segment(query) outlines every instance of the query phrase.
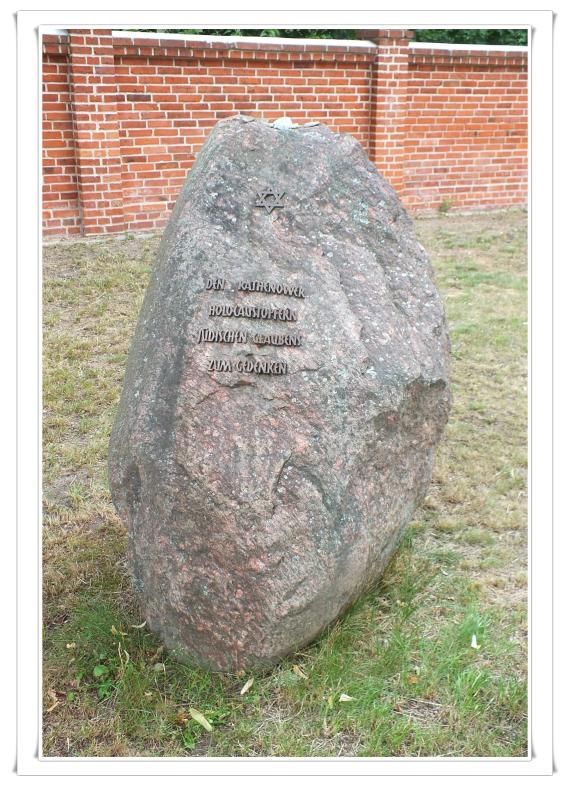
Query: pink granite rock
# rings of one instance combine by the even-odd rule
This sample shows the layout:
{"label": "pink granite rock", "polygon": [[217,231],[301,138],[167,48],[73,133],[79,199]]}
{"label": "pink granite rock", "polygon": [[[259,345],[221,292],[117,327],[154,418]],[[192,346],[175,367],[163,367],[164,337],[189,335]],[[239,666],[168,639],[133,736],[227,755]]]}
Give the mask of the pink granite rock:
{"label": "pink granite rock", "polygon": [[447,419],[450,403],[448,376],[449,339],[443,309],[427,257],[398,198],[351,136],[335,134],[322,125],[285,129],[239,117],[220,121],[211,133],[190,172],[163,237],[130,351],[124,387],[110,443],[109,478],[114,503],[128,525],[130,563],[145,618],[176,657],[211,669],[232,672],[267,667],[312,640],[381,575],[429,483],[435,449]]}

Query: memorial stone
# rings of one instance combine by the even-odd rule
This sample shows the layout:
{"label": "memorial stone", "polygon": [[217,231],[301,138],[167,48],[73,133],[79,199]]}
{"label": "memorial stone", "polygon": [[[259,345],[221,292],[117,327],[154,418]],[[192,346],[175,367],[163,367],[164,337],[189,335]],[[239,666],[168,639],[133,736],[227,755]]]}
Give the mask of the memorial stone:
{"label": "memorial stone", "polygon": [[426,253],[416,239],[412,223],[393,189],[377,172],[358,141],[319,125],[272,124],[240,116],[220,121],[211,132],[187,178],[162,239],[130,351],[123,391],[110,442],[109,478],[113,500],[128,529],[128,552],[134,583],[148,627],[160,636],[176,658],[214,670],[232,672],[266,668],[311,641],[380,577],[429,484],[435,449],[447,420],[450,403],[448,376],[449,341],[444,312]]}

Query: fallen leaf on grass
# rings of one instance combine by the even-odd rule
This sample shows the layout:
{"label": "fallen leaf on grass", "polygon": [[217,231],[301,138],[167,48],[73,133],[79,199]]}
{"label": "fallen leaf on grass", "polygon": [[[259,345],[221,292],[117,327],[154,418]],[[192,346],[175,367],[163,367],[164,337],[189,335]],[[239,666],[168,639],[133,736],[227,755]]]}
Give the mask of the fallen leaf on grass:
{"label": "fallen leaf on grass", "polygon": [[471,644],[471,648],[478,650],[482,647],[478,644],[476,634],[472,634]]}
{"label": "fallen leaf on grass", "polygon": [[338,701],[341,702],[345,702],[352,701],[356,700],[352,697],[344,693],[342,693],[339,697]]}
{"label": "fallen leaf on grass", "polygon": [[193,719],[201,725],[207,731],[211,732],[213,728],[209,722],[202,713],[195,709],[190,706],[189,712]]}
{"label": "fallen leaf on grass", "polygon": [[144,622],[138,625],[130,625],[131,628],[136,629],[141,629],[146,626],[147,622],[146,619]]}
{"label": "fallen leaf on grass", "polygon": [[126,666],[130,660],[130,656],[128,652],[124,647],[122,647],[119,641],[118,651],[118,655],[122,666]]}
{"label": "fallen leaf on grass", "polygon": [[306,680],[308,677],[306,673],[297,665],[295,663],[292,668],[294,673],[301,678]]}
{"label": "fallen leaf on grass", "polygon": [[76,648],[76,643],[74,642],[69,642],[66,644],[66,648],[68,649],[72,649]]}
{"label": "fallen leaf on grass", "polygon": [[407,682],[410,684],[417,684],[419,679],[417,675],[408,675],[407,678]]}
{"label": "fallen leaf on grass", "polygon": [[175,720],[175,723],[179,726],[184,727],[188,722],[188,715],[182,710],[177,713]]}
{"label": "fallen leaf on grass", "polygon": [[50,713],[60,704],[60,700],[56,700],[53,705],[46,710],[46,713]]}
{"label": "fallen leaf on grass", "polygon": [[241,695],[243,695],[247,693],[253,684],[254,680],[253,676],[252,678],[248,679],[241,689],[240,694]]}

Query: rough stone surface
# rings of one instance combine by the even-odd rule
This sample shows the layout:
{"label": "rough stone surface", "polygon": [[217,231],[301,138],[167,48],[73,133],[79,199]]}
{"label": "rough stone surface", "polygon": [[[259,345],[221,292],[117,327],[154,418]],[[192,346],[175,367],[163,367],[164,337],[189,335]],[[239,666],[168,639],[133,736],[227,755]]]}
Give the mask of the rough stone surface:
{"label": "rough stone surface", "polygon": [[[128,526],[130,563],[146,620],[176,657],[216,670],[232,672],[267,667],[314,638],[380,576],[429,483],[435,447],[447,420],[450,401],[448,374],[449,339],[444,314],[426,253],[415,238],[413,226],[392,188],[380,176],[353,137],[335,134],[323,125],[286,129],[238,117],[220,121],[208,138],[187,179],[163,237],[130,352],[124,387],[110,445],[110,484],[115,505]],[[302,347],[283,347],[197,342],[203,327],[302,335]],[[207,316],[210,303],[287,306],[297,311],[297,323]],[[248,359],[266,356],[288,362],[287,375],[207,371],[210,358]],[[241,279],[284,283],[304,287],[305,298],[236,291]],[[269,187],[285,193],[283,206],[270,212],[255,206],[258,191]],[[219,275],[229,282],[223,291],[205,290],[206,280]]]}

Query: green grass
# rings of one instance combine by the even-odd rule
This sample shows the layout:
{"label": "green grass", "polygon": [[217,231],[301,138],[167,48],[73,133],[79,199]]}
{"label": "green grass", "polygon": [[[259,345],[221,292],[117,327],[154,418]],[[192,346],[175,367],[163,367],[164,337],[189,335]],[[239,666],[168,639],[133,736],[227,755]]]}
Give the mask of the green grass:
{"label": "green grass", "polygon": [[[517,211],[474,216],[445,215],[416,221],[419,237],[431,256],[450,324],[453,350],[452,381],[454,400],[452,416],[438,453],[431,489],[381,582],[310,646],[255,680],[244,696],[240,692],[250,675],[215,675],[175,663],[143,622],[130,586],[125,558],[125,531],[110,502],[106,476],[108,438],[122,381],[126,354],[159,238],[130,237],[95,243],[61,243],[44,249],[44,756],[523,756],[527,754],[526,631],[526,215]],[[200,711],[211,725],[210,732],[193,718],[191,710]]]}

